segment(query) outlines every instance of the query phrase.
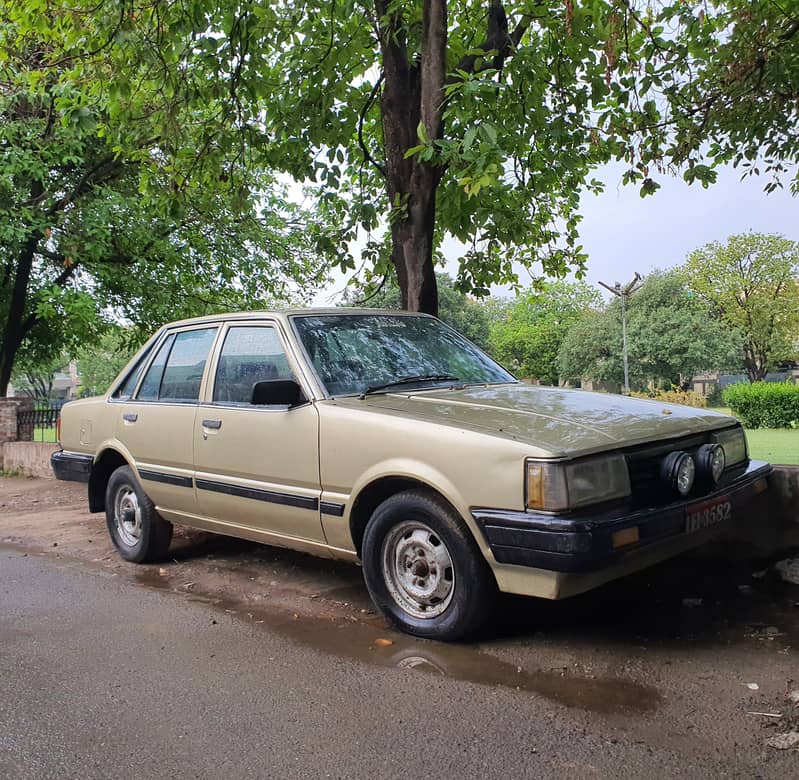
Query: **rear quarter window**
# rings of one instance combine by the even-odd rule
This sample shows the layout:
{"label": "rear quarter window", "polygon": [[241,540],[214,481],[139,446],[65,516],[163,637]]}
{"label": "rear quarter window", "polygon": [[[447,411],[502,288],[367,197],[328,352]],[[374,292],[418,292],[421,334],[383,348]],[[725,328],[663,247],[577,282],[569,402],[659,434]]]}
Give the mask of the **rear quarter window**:
{"label": "rear quarter window", "polygon": [[143,353],[127,376],[114,392],[112,397],[121,400],[127,400],[132,397],[147,361],[152,352],[152,347]]}

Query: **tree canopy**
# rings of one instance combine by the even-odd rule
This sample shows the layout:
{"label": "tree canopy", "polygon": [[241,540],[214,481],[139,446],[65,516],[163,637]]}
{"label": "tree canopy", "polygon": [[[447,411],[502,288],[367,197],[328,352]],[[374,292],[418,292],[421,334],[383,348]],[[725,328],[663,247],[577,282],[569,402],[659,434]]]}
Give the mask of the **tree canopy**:
{"label": "tree canopy", "polygon": [[81,384],[79,390],[80,396],[94,396],[103,394],[109,387],[136,351],[139,345],[135,332],[112,324],[97,342],[81,346],[77,351],[77,366]]}
{"label": "tree canopy", "polygon": [[743,362],[751,382],[762,380],[778,361],[799,359],[799,244],[778,235],[748,233],[730,236],[725,243],[713,242],[691,253],[684,268],[691,288],[726,326],[736,329],[743,335]]}
{"label": "tree canopy", "polygon": [[[667,272],[655,272],[647,277],[641,289],[630,298],[627,305],[628,348],[631,386],[637,389],[644,389],[651,385],[657,387],[687,387],[695,374],[703,370],[735,368],[740,364],[741,335],[712,315],[712,311],[706,303],[690,293],[680,270]],[[570,329],[563,342],[558,359],[561,378],[576,381],[583,379],[621,383],[623,379],[621,317],[620,303],[614,299],[602,312],[590,312]]]}
{"label": "tree canopy", "polygon": [[[781,185],[786,172],[795,193],[799,184],[799,135],[795,132],[799,119],[799,5],[795,2],[775,2],[771,0],[715,0],[711,3],[694,0],[687,2],[660,2],[652,28],[651,53],[660,52],[662,68],[674,68],[670,79],[661,71],[662,97],[657,103],[654,120],[647,128],[665,131],[667,161],[686,166],[685,178],[711,181],[714,177],[707,164],[714,166],[731,162],[746,175],[769,174],[765,190],[769,191]],[[643,157],[653,156],[656,162],[661,147],[657,142]],[[671,29],[673,35],[656,35],[657,29]]]}
{"label": "tree canopy", "polygon": [[97,338],[107,321],[121,317],[147,331],[167,320],[223,308],[236,308],[311,289],[321,278],[314,217],[287,203],[272,174],[250,162],[246,135],[234,96],[221,87],[225,74],[218,71],[216,84],[205,84],[204,51],[181,7],[171,3],[0,2],[0,360],[0,395],[4,394],[17,356],[46,362],[65,348]]}

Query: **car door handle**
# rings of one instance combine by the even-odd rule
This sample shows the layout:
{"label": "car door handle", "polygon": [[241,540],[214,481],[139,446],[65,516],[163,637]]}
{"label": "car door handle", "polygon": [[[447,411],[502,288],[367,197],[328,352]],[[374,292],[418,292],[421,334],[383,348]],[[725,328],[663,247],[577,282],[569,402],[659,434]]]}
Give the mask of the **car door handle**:
{"label": "car door handle", "polygon": [[132,423],[136,422],[139,416],[135,413],[123,413],[123,419],[125,422]]}
{"label": "car door handle", "polygon": [[215,429],[220,429],[222,425],[222,420],[218,419],[205,419],[202,421],[202,425],[204,428]]}

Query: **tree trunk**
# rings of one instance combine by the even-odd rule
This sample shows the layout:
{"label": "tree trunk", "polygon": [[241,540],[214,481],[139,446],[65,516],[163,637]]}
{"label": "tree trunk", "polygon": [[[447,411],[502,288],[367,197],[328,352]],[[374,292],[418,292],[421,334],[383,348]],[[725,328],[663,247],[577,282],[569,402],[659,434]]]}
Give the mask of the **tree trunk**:
{"label": "tree trunk", "polygon": [[375,6],[379,23],[385,82],[381,102],[386,162],[386,189],[393,211],[391,219],[392,260],[397,276],[403,309],[437,315],[438,298],[433,256],[436,192],[441,176],[439,168],[419,160],[417,155],[406,159],[405,155],[408,149],[419,144],[419,126],[423,127],[427,138],[433,140],[441,138],[447,37],[446,22],[446,0],[425,0],[423,8],[421,63],[409,62],[400,13],[389,14],[386,0],[376,0]]}
{"label": "tree trunk", "polygon": [[768,372],[768,363],[767,356],[761,351],[750,345],[746,345],[744,352],[744,361],[747,374],[750,383],[764,380]]}
{"label": "tree trunk", "polygon": [[435,225],[435,191],[430,192],[429,187],[419,187],[415,192],[411,189],[407,218],[392,225],[392,262],[395,268],[401,292],[401,304],[404,309],[438,315],[438,293],[433,261],[433,236]]}
{"label": "tree trunk", "polygon": [[[413,57],[409,60],[401,5],[384,0],[374,0],[376,25],[381,48],[384,84],[381,101],[386,166],[384,172],[387,192],[392,210],[392,262],[396,271],[403,308],[436,315],[438,311],[438,298],[433,256],[436,213],[436,193],[444,168],[420,161],[418,154],[406,159],[407,150],[420,144],[419,126],[431,142],[444,137],[443,113],[446,101],[447,0],[424,0],[422,9],[421,56],[418,61]],[[524,16],[510,35],[503,0],[487,0],[486,7],[488,22],[487,37],[476,49],[497,52],[491,61],[484,62],[473,50],[461,60],[455,70],[472,73],[483,67],[500,68],[530,24],[531,16]]]}
{"label": "tree trunk", "polygon": [[28,291],[34,256],[41,234],[38,230],[33,232],[25,244],[20,254],[16,267],[8,312],[6,320],[2,325],[2,341],[0,345],[0,397],[6,397],[15,360],[25,334],[24,314],[27,301]]}

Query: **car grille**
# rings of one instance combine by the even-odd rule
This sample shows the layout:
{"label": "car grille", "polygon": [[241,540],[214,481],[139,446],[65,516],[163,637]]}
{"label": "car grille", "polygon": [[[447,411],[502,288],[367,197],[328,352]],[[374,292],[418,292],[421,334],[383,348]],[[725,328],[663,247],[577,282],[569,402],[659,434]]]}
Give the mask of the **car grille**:
{"label": "car grille", "polygon": [[[711,440],[709,432],[628,449],[624,452],[627,462],[631,486],[632,500],[635,506],[654,506],[674,500],[674,495],[662,483],[660,476],[660,466],[663,457],[670,452],[681,450],[695,456],[699,447]],[[714,489],[710,487],[697,484],[690,495],[700,497]]]}

